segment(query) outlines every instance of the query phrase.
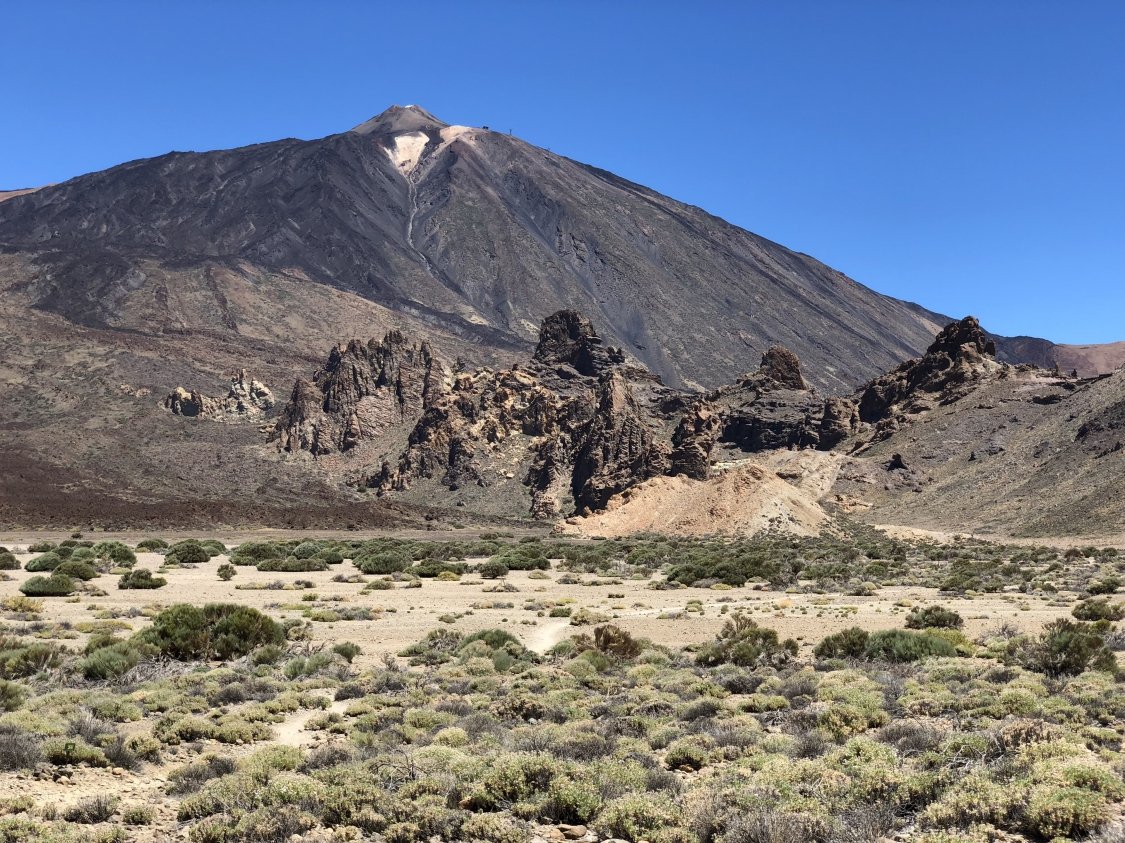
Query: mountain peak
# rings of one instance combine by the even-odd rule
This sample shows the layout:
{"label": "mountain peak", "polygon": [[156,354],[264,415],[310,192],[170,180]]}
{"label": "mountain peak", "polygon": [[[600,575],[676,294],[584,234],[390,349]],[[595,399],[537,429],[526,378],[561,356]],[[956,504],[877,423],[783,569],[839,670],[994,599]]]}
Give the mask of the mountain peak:
{"label": "mountain peak", "polygon": [[349,131],[360,134],[394,134],[423,131],[436,131],[449,125],[422,107],[415,105],[400,106],[392,105],[380,114],[354,127]]}

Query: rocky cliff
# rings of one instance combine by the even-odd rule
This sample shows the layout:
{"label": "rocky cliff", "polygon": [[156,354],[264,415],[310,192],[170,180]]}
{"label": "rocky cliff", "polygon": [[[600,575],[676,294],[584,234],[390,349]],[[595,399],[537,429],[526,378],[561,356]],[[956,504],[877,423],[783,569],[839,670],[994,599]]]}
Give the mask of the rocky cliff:
{"label": "rocky cliff", "polygon": [[612,497],[652,477],[681,475],[700,480],[710,477],[714,461],[779,448],[831,448],[854,429],[858,416],[849,399],[821,397],[805,383],[797,357],[779,346],[765,352],[758,370],[732,385],[699,396],[671,389],[619,349],[605,344],[590,321],[575,311],[562,310],[544,320],[532,359],[502,370],[450,371],[422,346],[411,346],[399,335],[365,345],[356,341],[335,349],[313,383],[299,379],[275,426],[274,438],[280,450],[318,457],[355,450],[349,459],[332,462],[332,469],[382,495],[430,494],[439,486],[458,500],[493,504],[506,500],[534,517],[549,518],[602,510]]}

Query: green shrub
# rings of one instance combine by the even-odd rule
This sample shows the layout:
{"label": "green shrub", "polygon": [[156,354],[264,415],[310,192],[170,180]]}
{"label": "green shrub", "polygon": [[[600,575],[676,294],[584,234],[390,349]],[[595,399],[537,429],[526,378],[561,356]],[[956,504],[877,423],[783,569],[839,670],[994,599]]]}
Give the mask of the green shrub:
{"label": "green shrub", "polygon": [[65,651],[54,644],[36,641],[28,642],[17,639],[0,636],[0,678],[9,679],[18,679],[32,676],[44,670],[56,667],[60,664]]}
{"label": "green shrub", "polygon": [[870,634],[858,626],[854,626],[826,637],[814,647],[814,655],[819,658],[861,658],[866,648]]}
{"label": "green shrub", "polygon": [[63,814],[63,818],[69,822],[85,824],[94,824],[108,821],[116,811],[118,803],[117,797],[106,794],[99,794],[88,798],[66,809]]}
{"label": "green shrub", "polygon": [[167,549],[170,545],[165,540],[158,538],[148,538],[139,542],[136,547],[138,551],[147,552],[156,552]]}
{"label": "green shrub", "polygon": [[475,814],[469,816],[462,825],[459,839],[479,843],[525,843],[529,838],[527,831],[521,825],[511,818],[497,814]]}
{"label": "green shrub", "polygon": [[927,606],[925,607],[912,609],[906,620],[905,625],[908,629],[920,630],[933,628],[948,629],[961,629],[964,622],[962,617],[956,612],[941,606]]}
{"label": "green shrub", "polygon": [[254,664],[258,665],[275,664],[285,655],[286,651],[284,647],[278,644],[267,644],[253,651],[251,657]]}
{"label": "green shrub", "polygon": [[594,824],[597,829],[605,835],[633,841],[651,838],[654,833],[674,828],[680,817],[680,813],[675,804],[665,797],[653,794],[630,793],[615,799],[606,804],[598,816]]}
{"label": "green shrub", "polygon": [[505,577],[509,572],[509,567],[502,562],[495,559],[484,562],[480,565],[477,570],[480,576],[485,579],[495,579]]}
{"label": "green shrub", "polygon": [[918,661],[931,656],[956,656],[956,649],[947,639],[924,632],[912,632],[904,630],[885,630],[870,634],[863,655],[868,659],[902,663]]}
{"label": "green shrub", "polygon": [[1044,840],[1058,838],[1069,839],[1088,834],[1103,826],[1111,819],[1113,812],[1105,797],[1101,794],[1077,787],[1054,788],[1049,786],[1034,789],[1027,808],[1026,826],[1029,832]]}
{"label": "green shrub", "polygon": [[168,583],[165,577],[155,577],[149,569],[140,568],[131,570],[122,576],[118,583],[119,589],[155,589],[163,587]]}
{"label": "green shrub", "polygon": [[34,576],[25,581],[20,587],[21,592],[30,597],[61,596],[68,596],[75,591],[76,585],[69,576],[52,574],[50,577]]}
{"label": "green shrub", "polygon": [[201,609],[187,604],[180,604],[165,610],[154,617],[152,626],[139,634],[143,640],[156,646],[162,654],[181,661],[219,659],[223,660],[243,656],[260,646],[267,644],[279,644],[286,639],[283,628],[269,617],[252,608],[233,604],[208,604]]}
{"label": "green shrub", "polygon": [[155,809],[149,806],[141,805],[132,805],[122,810],[122,821],[127,825],[141,826],[150,825],[155,822],[156,816]]}
{"label": "green shrub", "polygon": [[671,769],[685,769],[689,771],[698,771],[708,764],[710,752],[701,745],[697,739],[685,738],[674,742],[668,746],[665,756],[665,763]]}
{"label": "green shrub", "polygon": [[5,724],[0,724],[0,770],[8,771],[33,768],[42,760],[43,754],[41,737],[15,725]]}
{"label": "green shrub", "polygon": [[327,570],[328,564],[322,559],[313,557],[301,558],[291,556],[283,559],[276,558],[263,560],[257,564],[257,570],[264,572],[310,572]]}
{"label": "green shrub", "polygon": [[732,615],[724,624],[715,642],[703,646],[696,655],[697,664],[708,666],[729,663],[744,667],[764,665],[777,665],[786,663],[796,656],[798,649],[797,643],[790,638],[780,642],[776,630],[760,627],[748,616],[740,612]]}
{"label": "green shrub", "polygon": [[184,795],[197,792],[206,782],[229,775],[235,771],[235,762],[226,756],[206,755],[197,761],[189,763],[174,769],[168,774],[168,792],[172,795]]}
{"label": "green shrub", "polygon": [[403,551],[383,551],[363,555],[353,560],[353,564],[363,573],[373,575],[387,575],[404,571],[410,566],[412,561],[409,555]]}
{"label": "green shrub", "polygon": [[50,541],[41,541],[29,545],[28,550],[29,553],[44,553],[55,550],[59,546],[55,543]]}
{"label": "green shrub", "polygon": [[308,559],[318,555],[321,549],[320,543],[315,541],[304,541],[297,545],[292,552],[292,556],[301,559]]}
{"label": "green shrub", "polygon": [[28,572],[45,572],[52,571],[59,566],[63,562],[63,558],[55,551],[50,551],[29,560],[24,567]]}
{"label": "green shrub", "polygon": [[254,566],[263,560],[283,558],[286,554],[282,548],[275,544],[267,542],[246,542],[236,547],[231,554],[230,558],[231,564],[243,566]]}
{"label": "green shrub", "polygon": [[0,552],[0,570],[19,570],[20,564],[16,556],[10,551],[5,549]]}
{"label": "green shrub", "polygon": [[109,767],[109,762],[102,750],[89,744],[84,738],[69,736],[50,738],[43,744],[43,754],[48,762],[58,765],[76,765],[84,763],[96,767]]}
{"label": "green shrub", "polygon": [[117,678],[129,671],[144,659],[155,655],[159,652],[154,646],[134,639],[129,641],[117,641],[90,651],[78,664],[78,668],[85,678],[91,680],[104,680]]}
{"label": "green shrub", "polygon": [[331,667],[335,662],[333,653],[322,651],[307,657],[297,657],[288,661],[284,667],[283,672],[288,679],[296,679],[303,676],[312,676],[327,668]]}
{"label": "green shrub", "polygon": [[362,651],[358,644],[348,641],[337,643],[333,648],[333,652],[338,655],[350,664]]}
{"label": "green shrub", "polygon": [[94,558],[107,562],[112,567],[130,567],[137,562],[135,552],[126,545],[118,541],[105,541],[94,544],[92,551]]}
{"label": "green shrub", "polygon": [[212,556],[211,552],[198,541],[193,539],[189,539],[172,544],[165,554],[165,564],[172,565],[196,565],[208,562]]}
{"label": "green shrub", "polygon": [[548,789],[546,813],[557,822],[586,824],[594,818],[603,804],[603,797],[596,781],[592,781],[589,777],[572,777],[568,775],[556,778],[552,781]]}
{"label": "green shrub", "polygon": [[229,581],[236,575],[237,571],[236,567],[229,563],[222,563],[217,570],[217,574],[220,580],[225,581]]}
{"label": "green shrub", "polygon": [[1089,669],[1115,673],[1117,669],[1115,656],[1106,645],[1104,636],[1109,627],[1104,621],[1099,623],[1084,623],[1062,618],[1049,623],[1037,638],[1016,638],[1008,643],[1007,654],[1009,661],[1031,670],[1051,676],[1077,675]]}
{"label": "green shrub", "polygon": [[11,712],[20,709],[23,705],[27,695],[26,689],[18,683],[5,679],[0,679],[0,711]]}
{"label": "green shrub", "polygon": [[417,577],[426,578],[434,578],[445,572],[460,574],[466,573],[466,565],[461,563],[443,562],[432,560],[428,560],[411,567],[407,569],[409,573]]}
{"label": "green shrub", "polygon": [[1105,621],[1116,622],[1125,618],[1125,604],[1119,603],[1110,603],[1106,598],[1096,598],[1082,601],[1072,609],[1072,616],[1081,621]]}
{"label": "green shrub", "polygon": [[72,558],[60,564],[54,571],[54,576],[68,576],[74,579],[85,581],[91,580],[100,576],[99,572],[91,565],[87,562],[83,561],[77,561]]}
{"label": "green shrub", "polygon": [[1122,578],[1116,575],[1109,575],[1099,581],[1091,582],[1088,587],[1089,593],[1093,595],[1103,595],[1114,594],[1122,587],[1123,583]]}
{"label": "green shrub", "polygon": [[605,654],[614,656],[623,660],[630,660],[635,658],[642,652],[642,645],[626,631],[612,624],[607,624],[595,628],[593,642],[596,649]]}

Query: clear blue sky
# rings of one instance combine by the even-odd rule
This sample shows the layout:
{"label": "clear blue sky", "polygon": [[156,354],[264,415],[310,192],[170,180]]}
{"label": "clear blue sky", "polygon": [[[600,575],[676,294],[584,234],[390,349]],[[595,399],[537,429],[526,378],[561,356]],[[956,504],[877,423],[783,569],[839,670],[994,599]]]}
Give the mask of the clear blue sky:
{"label": "clear blue sky", "polygon": [[184,2],[19,3],[1,0],[0,189],[43,184],[169,150],[222,148],[290,136],[310,138],[344,130],[392,104],[421,104],[449,122],[491,126],[638,181],[831,264],[867,285],[952,315],[978,314],[990,329],[1080,343],[1125,338],[1125,2],[969,1],[697,3],[669,2],[560,3]]}

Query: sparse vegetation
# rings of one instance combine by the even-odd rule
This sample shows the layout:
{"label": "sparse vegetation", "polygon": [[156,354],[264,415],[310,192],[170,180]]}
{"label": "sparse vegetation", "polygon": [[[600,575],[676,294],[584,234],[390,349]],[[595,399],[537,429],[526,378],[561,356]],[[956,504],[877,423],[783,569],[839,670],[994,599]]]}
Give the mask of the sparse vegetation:
{"label": "sparse vegetation", "polygon": [[[540,539],[506,545],[498,538],[473,542],[390,540],[255,542],[241,558],[254,562],[321,564],[295,590],[292,576],[255,595],[265,612],[234,604],[154,604],[173,588],[137,599],[134,613],[103,602],[77,581],[89,619],[67,625],[51,613],[66,603],[20,597],[13,582],[0,605],[9,615],[0,637],[0,769],[25,775],[36,829],[14,838],[0,815],[0,839],[84,840],[103,829],[200,841],[343,839],[509,841],[560,837],[562,824],[583,825],[599,836],[664,843],[873,840],[897,836],[917,842],[1100,840],[1125,804],[1120,724],[1125,717],[1115,651],[1114,601],[1089,585],[1107,580],[1107,564],[1049,573],[1066,595],[1042,589],[1051,564],[1085,565],[1096,553],[1063,562],[1055,550],[983,577],[1007,582],[992,606],[1029,599],[1054,619],[1016,629],[983,622],[976,601],[946,596],[876,598],[879,611],[856,615],[855,585],[901,581],[935,586],[979,568],[949,559],[957,547],[832,540],[734,542],[742,572],[759,565],[743,587],[722,588],[721,542],[647,538],[570,544]],[[163,770],[176,821],[135,796],[80,796],[45,814],[31,778],[37,767],[82,779],[89,769]],[[370,646],[361,626],[417,617],[432,588],[465,594],[464,608],[433,619],[435,628],[394,657]],[[185,546],[179,565],[202,565],[194,580],[216,589],[224,568],[190,561],[197,545],[212,558],[216,545],[204,539]],[[67,566],[94,565],[93,548],[74,544],[59,565],[23,582],[66,576]],[[835,633],[786,639],[776,631],[805,613]],[[491,563],[521,594],[483,594],[497,582],[474,576]],[[629,632],[666,615],[668,647]],[[317,737],[316,746],[271,743],[298,728]],[[426,578],[422,591],[382,591],[374,583],[401,587]],[[762,591],[774,572],[789,592]],[[547,629],[559,631],[546,645],[529,637]],[[773,562],[753,548],[783,549]],[[668,577],[691,566],[690,583]],[[151,575],[135,567],[120,579]],[[553,567],[550,580],[527,576]],[[170,585],[190,571],[168,572]]]}

